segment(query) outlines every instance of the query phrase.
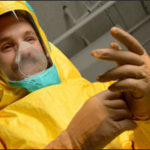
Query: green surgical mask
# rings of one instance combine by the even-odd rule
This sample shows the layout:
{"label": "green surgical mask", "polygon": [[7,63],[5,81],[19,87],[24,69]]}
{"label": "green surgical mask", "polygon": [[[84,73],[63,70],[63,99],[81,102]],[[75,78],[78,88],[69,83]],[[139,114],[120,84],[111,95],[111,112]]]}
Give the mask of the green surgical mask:
{"label": "green surgical mask", "polygon": [[30,92],[32,92],[45,87],[53,85],[60,84],[61,82],[60,78],[57,71],[56,67],[53,63],[53,66],[46,70],[40,73],[30,77],[23,80],[17,81],[9,81],[10,85],[20,87],[22,87],[26,89]]}

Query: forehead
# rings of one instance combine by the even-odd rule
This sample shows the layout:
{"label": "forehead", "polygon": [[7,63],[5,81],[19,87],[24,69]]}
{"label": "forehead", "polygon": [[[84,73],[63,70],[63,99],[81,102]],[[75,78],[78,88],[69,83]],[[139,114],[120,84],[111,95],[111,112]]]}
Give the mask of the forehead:
{"label": "forehead", "polygon": [[23,18],[18,18],[18,20],[15,16],[11,15],[6,15],[8,16],[1,16],[0,19],[0,33],[6,32],[10,31],[9,32],[14,29],[15,30],[19,29],[16,27],[21,26],[22,30],[28,28],[30,28],[32,31],[33,29],[29,22],[27,21]]}

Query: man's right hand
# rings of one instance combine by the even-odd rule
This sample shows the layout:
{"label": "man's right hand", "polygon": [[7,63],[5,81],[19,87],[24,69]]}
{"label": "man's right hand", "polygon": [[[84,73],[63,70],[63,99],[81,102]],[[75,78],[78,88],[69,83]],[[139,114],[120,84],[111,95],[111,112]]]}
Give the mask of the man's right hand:
{"label": "man's right hand", "polygon": [[91,149],[102,148],[112,141],[113,139],[121,133],[126,130],[135,129],[136,125],[131,119],[130,121],[131,115],[131,114],[128,109],[125,102],[121,99],[121,94],[117,92],[112,92],[107,90],[98,94],[87,100],[87,101],[82,107],[72,120],[66,130],[61,133],[59,137],[58,137],[45,148],[56,149]]}

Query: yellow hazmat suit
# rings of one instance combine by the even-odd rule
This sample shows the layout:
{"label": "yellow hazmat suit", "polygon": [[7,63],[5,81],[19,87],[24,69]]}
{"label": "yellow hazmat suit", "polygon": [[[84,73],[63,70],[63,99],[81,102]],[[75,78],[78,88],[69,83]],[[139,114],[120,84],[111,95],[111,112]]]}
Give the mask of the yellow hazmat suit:
{"label": "yellow hazmat suit", "polygon": [[[5,79],[2,72],[0,78],[0,148],[3,149],[5,148],[10,149],[43,149],[49,142],[53,140],[66,128],[73,117],[81,107],[88,98],[108,88],[109,83],[91,83],[83,78],[81,76],[77,69],[74,66],[52,43],[48,43],[46,37],[44,33],[40,27],[36,18],[35,14],[30,6],[26,2],[22,1],[0,1],[0,15],[13,10],[24,10],[31,14],[33,18],[35,23],[38,28],[48,50],[49,54],[56,66],[61,80],[61,84],[51,86],[38,90],[34,92],[30,93],[23,89],[10,86]],[[107,150],[109,148],[119,149],[120,148],[126,149],[125,148],[131,149],[132,148],[149,148],[150,138],[150,121],[139,121],[136,131],[127,131],[123,133],[106,146]]]}

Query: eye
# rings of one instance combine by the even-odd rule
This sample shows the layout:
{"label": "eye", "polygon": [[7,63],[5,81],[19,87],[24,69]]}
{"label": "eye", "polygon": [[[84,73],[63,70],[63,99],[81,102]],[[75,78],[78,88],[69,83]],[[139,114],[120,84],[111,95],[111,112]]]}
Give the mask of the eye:
{"label": "eye", "polygon": [[32,41],[34,39],[30,37],[31,38],[27,38],[26,41]]}
{"label": "eye", "polygon": [[11,47],[12,46],[8,44],[4,46],[4,49],[7,49]]}
{"label": "eye", "polygon": [[13,44],[4,44],[2,47],[2,52],[7,52],[12,50],[13,48]]}
{"label": "eye", "polygon": [[26,42],[30,42],[31,43],[35,41],[36,39],[33,37],[28,37],[25,39]]}

